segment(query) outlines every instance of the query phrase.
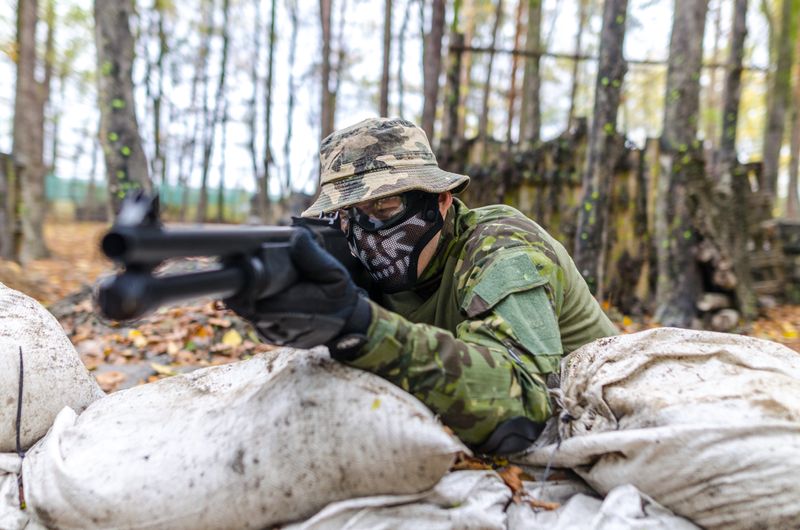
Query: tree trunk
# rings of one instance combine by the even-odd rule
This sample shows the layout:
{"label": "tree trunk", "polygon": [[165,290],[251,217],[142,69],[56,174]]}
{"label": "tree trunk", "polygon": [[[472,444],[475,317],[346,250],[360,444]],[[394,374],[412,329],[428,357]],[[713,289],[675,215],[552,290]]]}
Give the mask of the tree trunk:
{"label": "tree trunk", "polygon": [[[575,57],[582,55],[582,40],[585,26],[588,18],[589,4],[589,0],[578,0],[578,26],[575,37]],[[579,83],[580,60],[575,59],[572,64],[572,80],[570,94],[570,100],[567,123],[567,127],[571,129],[575,116],[575,105]]]}
{"label": "tree trunk", "polygon": [[497,0],[494,24],[492,31],[491,45],[488,60],[486,78],[483,86],[482,99],[482,103],[478,135],[481,140],[481,158],[485,161],[487,150],[489,119],[489,100],[491,89],[491,83],[494,60],[494,51],[496,44],[498,31],[502,21],[503,9],[503,0]]}
{"label": "tree trunk", "polygon": [[595,92],[594,113],[590,132],[587,158],[583,176],[583,206],[579,214],[575,253],[575,263],[589,286],[599,299],[603,299],[605,292],[604,266],[608,236],[608,216],[610,208],[611,189],[615,164],[620,155],[620,141],[616,126],[622,83],[627,68],[623,54],[627,0],[606,0],[604,5],[603,22],[600,38],[599,58]]}
{"label": "tree trunk", "polygon": [[[195,57],[193,66],[194,74],[192,78],[190,96],[190,106],[186,114],[191,114],[193,118],[191,129],[191,136],[184,137],[181,149],[180,158],[178,164],[179,168],[178,185],[181,191],[181,201],[179,219],[183,222],[187,219],[189,204],[189,182],[195,166],[195,152],[201,121],[197,111],[198,106],[197,99],[198,87],[202,79],[203,85],[202,94],[205,102],[207,95],[207,77],[208,47],[211,22],[211,10],[208,0],[201,0],[200,4],[201,16],[201,25],[198,31],[200,35],[200,47]],[[186,129],[190,128],[188,118],[185,122]]]}
{"label": "tree trunk", "polygon": [[775,196],[780,163],[780,152],[783,144],[786,115],[790,97],[791,70],[795,30],[795,20],[800,13],[800,0],[783,0],[780,30],[777,36],[777,59],[775,69],[771,76],[770,92],[767,103],[767,119],[764,132],[763,149],[763,180],[766,191]]}
{"label": "tree trunk", "polygon": [[690,192],[690,179],[703,179],[702,155],[697,135],[702,47],[708,0],[676,0],[670,43],[665,101],[664,126],[662,138],[662,167],[656,227],[656,244],[658,251],[658,275],[655,319],[665,326],[689,327],[695,315],[695,303],[701,288],[699,272],[692,252],[698,238],[692,222],[695,211]]}
{"label": "tree trunk", "polygon": [[[704,120],[704,139],[708,150],[714,152],[714,147],[718,145],[718,138],[719,134],[718,129],[719,122],[715,118],[716,112],[719,108],[719,102],[717,86],[717,68],[711,68],[709,74],[709,83],[706,94],[705,103],[706,108],[712,111],[706,114],[712,118]],[[721,62],[719,56],[720,48],[721,28],[722,0],[717,0],[717,4],[714,10],[714,35],[711,61],[715,64]]]}
{"label": "tree trunk", "polygon": [[129,20],[133,7],[132,2],[111,2],[96,0],[94,4],[95,27],[98,73],[98,101],[101,116],[100,129],[100,138],[104,151],[111,208],[114,213],[118,212],[123,196],[132,189],[143,189],[148,192],[152,191],[147,162],[141,143],[135,111],[132,76],[132,68],[134,56],[134,40],[130,30]]}
{"label": "tree trunk", "polygon": [[445,0],[432,0],[432,12],[430,29],[424,38],[423,63],[423,93],[424,99],[421,126],[432,146],[434,142],[434,128],[439,88],[439,78],[441,70],[441,51],[445,20]]}
{"label": "tree trunk", "polygon": [[[19,172],[13,171],[21,193],[15,196],[17,203],[13,208],[21,224],[22,239],[17,258],[24,263],[30,260],[45,257],[49,254],[44,242],[43,229],[45,208],[44,183],[46,170],[43,159],[44,143],[44,110],[49,94],[52,71],[53,28],[51,23],[48,28],[45,63],[45,79],[41,83],[36,80],[35,73],[37,69],[36,32],[38,6],[36,0],[20,0],[18,8],[17,44],[18,48],[17,75],[13,129],[13,154],[15,163],[21,167]],[[48,19],[52,19],[53,8],[52,0],[48,5]]]}
{"label": "tree trunk", "polygon": [[405,43],[408,25],[410,17],[410,10],[413,0],[407,0],[403,20],[398,37],[398,56],[397,69],[398,97],[398,106],[397,115],[402,118],[405,114],[404,103],[404,80],[405,78],[403,69],[405,61]]}
{"label": "tree trunk", "polygon": [[222,224],[225,220],[224,210],[225,204],[226,158],[227,142],[228,114],[228,107],[227,98],[224,96],[223,107],[223,116],[221,125],[220,166],[218,187],[217,194],[217,204],[216,221]]}
{"label": "tree trunk", "polygon": [[798,197],[798,173],[800,170],[800,39],[797,39],[795,52],[796,62],[794,70],[794,78],[793,101],[791,108],[790,126],[791,130],[789,172],[789,177],[787,193],[786,213],[786,217],[792,219],[800,219],[800,201]]}
{"label": "tree trunk", "polygon": [[383,50],[382,72],[380,85],[379,108],[379,116],[388,117],[388,101],[390,74],[390,58],[392,34],[392,0],[385,0],[384,17]]}
{"label": "tree trunk", "polygon": [[[510,146],[512,142],[512,134],[514,121],[517,92],[517,77],[519,61],[519,54],[513,54],[512,59],[509,94],[508,97],[508,110],[507,114],[508,118],[506,136],[506,143]],[[517,7],[513,49],[519,49],[523,26],[524,0],[518,0]]]}
{"label": "tree trunk", "polygon": [[0,155],[0,259],[5,259],[9,260],[16,259],[17,253],[14,243],[14,231],[16,223],[15,207],[16,203],[15,185],[17,172],[14,166],[14,160],[12,156],[8,156]]}
{"label": "tree trunk", "polygon": [[268,216],[269,202],[269,197],[268,192],[273,162],[274,160],[271,147],[272,140],[271,133],[272,98],[274,67],[274,60],[276,37],[275,27],[276,23],[276,0],[271,0],[271,6],[269,36],[267,72],[266,84],[264,92],[265,105],[265,135],[263,161],[262,187],[265,192],[265,202],[267,209],[265,210]]}
{"label": "tree trunk", "polygon": [[97,192],[96,189],[99,146],[99,142],[96,137],[92,139],[92,160],[89,175],[89,181],[87,187],[87,195],[84,207],[87,214],[87,220],[95,220],[96,198],[95,196]]}
{"label": "tree trunk", "polygon": [[[474,55],[472,52],[464,51],[461,58],[462,65],[459,83],[460,90],[458,104],[458,124],[457,129],[459,138],[465,138],[467,133],[466,128],[467,107],[466,100],[469,90],[472,85],[472,70]],[[467,3],[465,10],[465,27],[463,41],[466,45],[470,45],[475,34],[476,18],[474,0]]]}
{"label": "tree trunk", "polygon": [[462,53],[460,49],[464,44],[464,38],[463,34],[451,31],[450,36],[451,47],[448,58],[445,95],[445,105],[443,119],[443,128],[440,145],[440,152],[443,159],[449,160],[455,150],[461,145],[462,139],[459,135],[458,129],[461,62]]}
{"label": "tree trunk", "polygon": [[748,178],[738,165],[736,150],[737,127],[741,94],[741,81],[745,39],[747,31],[746,20],[748,0],[735,0],[732,16],[732,27],[730,35],[730,49],[726,70],[722,98],[721,132],[714,176],[716,182],[714,192],[720,214],[720,239],[729,246],[733,270],[737,278],[735,292],[739,309],[746,320],[757,316],[757,302],[753,287],[747,246],[748,242],[749,226],[748,198],[751,192]]}
{"label": "tree trunk", "polygon": [[155,6],[158,16],[157,30],[159,45],[158,57],[156,63],[156,68],[158,76],[158,81],[156,91],[153,100],[153,122],[154,144],[154,158],[152,166],[153,179],[156,175],[160,175],[160,183],[163,187],[166,183],[166,163],[164,149],[164,142],[162,130],[162,104],[164,97],[164,83],[165,71],[164,62],[168,49],[168,41],[164,23],[166,7],[164,0],[156,0]]}
{"label": "tree trunk", "polygon": [[336,63],[332,71],[334,79],[333,87],[331,91],[331,123],[330,123],[332,129],[335,125],[336,105],[336,101],[343,78],[343,73],[346,62],[346,44],[350,39],[346,34],[345,25],[348,13],[348,0],[342,0],[340,4],[340,10],[338,22],[338,47],[336,55]]}
{"label": "tree trunk", "polygon": [[293,131],[293,122],[295,99],[295,84],[294,71],[296,56],[298,27],[299,21],[298,12],[298,8],[296,0],[289,0],[288,5],[289,15],[291,23],[291,30],[289,50],[289,75],[288,79],[289,89],[289,94],[287,108],[287,124],[286,135],[283,148],[284,158],[285,180],[281,194],[287,196],[291,195],[291,142]]}
{"label": "tree trunk", "polygon": [[206,128],[204,132],[205,140],[203,152],[203,163],[201,179],[201,185],[196,218],[197,222],[202,223],[206,217],[208,201],[208,178],[212,156],[216,129],[222,118],[221,113],[223,111],[226,86],[226,75],[229,46],[229,14],[230,0],[223,0],[223,28],[222,35],[223,43],[220,61],[220,73],[216,90],[213,110],[211,112],[211,118],[206,124]]}
{"label": "tree trunk", "polygon": [[260,176],[259,159],[256,145],[258,108],[257,104],[258,98],[258,67],[261,56],[261,0],[253,0],[253,7],[255,11],[253,48],[250,58],[250,80],[252,88],[252,95],[248,103],[248,123],[249,137],[248,141],[253,178],[256,186],[256,200],[258,216],[262,222],[267,223],[267,191]]}
{"label": "tree trunk", "polygon": [[332,0],[320,0],[320,10],[322,38],[321,92],[320,141],[333,132],[333,98],[330,90],[331,64],[330,56],[331,54],[331,30],[332,8]]}
{"label": "tree trunk", "polygon": [[535,54],[526,56],[522,90],[523,92],[520,117],[520,145],[524,148],[531,148],[539,142],[541,121],[540,98],[540,58],[539,54],[541,43],[541,17],[542,9],[541,0],[528,0],[528,20],[526,40],[526,51]]}

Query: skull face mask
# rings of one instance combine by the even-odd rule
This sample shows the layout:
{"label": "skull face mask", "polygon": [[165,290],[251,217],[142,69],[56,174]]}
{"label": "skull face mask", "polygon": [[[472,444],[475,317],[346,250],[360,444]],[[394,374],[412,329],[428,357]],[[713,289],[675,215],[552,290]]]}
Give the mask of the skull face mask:
{"label": "skull face mask", "polygon": [[411,192],[403,195],[401,205],[397,197],[388,198],[399,202],[392,205],[391,215],[365,213],[357,208],[351,208],[348,214],[347,239],[351,251],[363,264],[373,279],[384,292],[392,293],[408,289],[416,283],[419,254],[443,226],[444,221],[438,209],[438,195]]}

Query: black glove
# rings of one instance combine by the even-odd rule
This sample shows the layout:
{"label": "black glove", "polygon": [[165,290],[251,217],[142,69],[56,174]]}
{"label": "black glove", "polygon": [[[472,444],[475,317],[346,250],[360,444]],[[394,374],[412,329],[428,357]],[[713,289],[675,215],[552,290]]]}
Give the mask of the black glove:
{"label": "black glove", "polygon": [[366,341],[365,335],[371,318],[371,311],[366,298],[353,282],[344,266],[318,244],[308,230],[297,230],[290,241],[289,254],[298,275],[298,281],[283,291],[271,296],[248,303],[242,295],[225,300],[226,304],[238,314],[250,321],[265,340],[273,344],[306,348],[322,344],[328,345],[332,356],[339,358],[354,357]]}

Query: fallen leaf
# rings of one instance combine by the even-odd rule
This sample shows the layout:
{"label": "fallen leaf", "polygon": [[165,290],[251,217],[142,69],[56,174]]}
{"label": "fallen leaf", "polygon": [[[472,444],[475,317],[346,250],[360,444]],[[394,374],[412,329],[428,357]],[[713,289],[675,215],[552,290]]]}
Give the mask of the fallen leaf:
{"label": "fallen leaf", "polygon": [[531,507],[551,511],[558,509],[561,506],[560,503],[554,502],[549,502],[531,498],[526,500]]}
{"label": "fallen leaf", "polygon": [[228,331],[224,334],[222,339],[222,343],[228,346],[236,347],[242,344],[243,340],[240,334],[234,329]]}
{"label": "fallen leaf", "polygon": [[148,344],[148,340],[144,336],[141,331],[134,329],[129,331],[128,338],[136,348],[143,348]]}
{"label": "fallen leaf", "polygon": [[165,376],[172,376],[177,375],[177,372],[172,368],[166,365],[161,364],[152,362],[151,361],[150,365],[153,370],[160,375]]}
{"label": "fallen leaf", "polygon": [[511,489],[514,494],[521,493],[524,489],[524,487],[521,476],[523,474],[523,470],[519,467],[514,465],[510,465],[497,471],[500,476],[508,487]]}
{"label": "fallen leaf", "polygon": [[375,398],[371,406],[371,410],[375,410],[379,408],[381,403],[379,398]]}
{"label": "fallen leaf", "polygon": [[111,392],[115,390],[117,386],[126,380],[127,376],[121,372],[117,371],[109,371],[101,373],[96,373],[95,378],[100,387],[106,392]]}

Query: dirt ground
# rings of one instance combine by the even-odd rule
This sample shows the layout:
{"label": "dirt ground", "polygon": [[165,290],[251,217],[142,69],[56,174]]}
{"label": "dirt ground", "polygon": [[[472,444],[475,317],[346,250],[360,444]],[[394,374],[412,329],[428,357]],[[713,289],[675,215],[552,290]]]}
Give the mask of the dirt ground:
{"label": "dirt ground", "polygon": [[[108,226],[102,223],[48,223],[45,232],[46,242],[53,256],[21,266],[16,263],[0,260],[0,283],[21,291],[40,301],[51,310],[64,328],[87,367],[92,370],[103,388],[112,391],[204,366],[235,361],[271,347],[260,343],[252,328],[235,315],[209,300],[161,310],[154,315],[123,326],[97,318],[92,304],[91,289],[98,278],[113,271],[113,266],[99,251],[99,240]],[[800,305],[785,305],[766,310],[761,318],[741,330],[748,335],[780,342],[800,353]],[[636,321],[611,309],[610,313],[624,332],[634,332],[654,325],[647,321]]]}

